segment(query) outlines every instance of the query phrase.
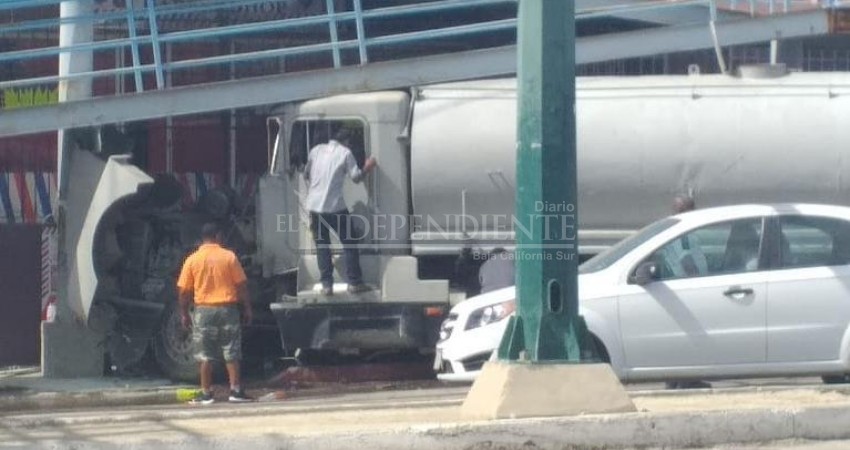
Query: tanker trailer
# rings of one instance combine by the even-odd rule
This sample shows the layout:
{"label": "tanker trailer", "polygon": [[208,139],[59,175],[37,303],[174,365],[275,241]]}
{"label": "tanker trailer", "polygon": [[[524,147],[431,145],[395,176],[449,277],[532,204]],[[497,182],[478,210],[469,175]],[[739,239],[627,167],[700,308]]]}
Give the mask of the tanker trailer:
{"label": "tanker trailer", "polygon": [[[327,348],[431,347],[427,341],[433,337],[426,312],[461,300],[476,290],[476,254],[513,245],[516,141],[516,80],[502,79],[427,86],[404,92],[386,92],[345,95],[285,106],[273,114],[279,128],[271,171],[261,188],[260,250],[266,276],[289,275],[288,292],[271,304],[286,347]],[[658,218],[670,214],[674,195],[693,195],[698,207],[747,202],[811,202],[849,204],[844,144],[850,141],[850,130],[840,125],[850,120],[850,75],[806,73],[776,75],[768,70],[761,77],[756,69],[749,77],[713,75],[579,78],[577,87],[579,252],[588,256],[598,252]],[[367,282],[377,289],[368,295],[320,297],[317,264],[302,205],[305,188],[300,170],[309,148],[317,142],[316,129],[350,126],[359,137],[352,147],[359,160],[375,155],[380,166],[364,185],[346,184],[346,202],[354,213],[365,218],[362,262]],[[576,205],[541,205],[541,213],[572,214]]]}

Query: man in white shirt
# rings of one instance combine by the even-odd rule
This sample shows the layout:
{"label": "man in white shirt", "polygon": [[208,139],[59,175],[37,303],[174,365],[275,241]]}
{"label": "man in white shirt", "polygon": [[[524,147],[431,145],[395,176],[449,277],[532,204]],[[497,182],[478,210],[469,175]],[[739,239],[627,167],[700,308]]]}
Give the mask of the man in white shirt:
{"label": "man in white shirt", "polygon": [[363,283],[356,240],[349,213],[343,198],[343,187],[346,175],[356,182],[360,182],[376,165],[375,159],[371,157],[366,160],[362,169],[358,165],[349,147],[350,131],[341,127],[327,143],[317,145],[310,150],[304,172],[308,185],[306,204],[311,220],[311,230],[316,246],[322,285],[322,295],[333,295],[333,269],[330,234],[332,229],[343,245],[348,291],[352,293],[361,293],[371,289]]}

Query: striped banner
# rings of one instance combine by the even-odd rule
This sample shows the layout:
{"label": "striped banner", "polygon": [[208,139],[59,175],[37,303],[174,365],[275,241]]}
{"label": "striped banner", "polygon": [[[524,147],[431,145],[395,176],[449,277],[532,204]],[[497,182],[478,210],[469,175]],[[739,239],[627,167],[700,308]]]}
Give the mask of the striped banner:
{"label": "striped banner", "polygon": [[259,174],[242,174],[237,176],[237,194],[245,201],[252,201],[258,187],[260,176]]}
{"label": "striped banner", "polygon": [[[186,172],[174,175],[183,187],[183,204],[184,208],[191,208],[209,191],[226,185],[225,177],[220,174],[215,173],[197,172]],[[246,201],[252,200],[253,195],[256,189],[260,176],[259,174],[238,174],[236,181],[236,194]]]}
{"label": "striped banner", "polygon": [[42,320],[46,320],[46,310],[49,303],[56,301],[57,289],[58,246],[58,236],[56,227],[52,226],[45,226],[42,231],[41,242],[41,304]]}
{"label": "striped banner", "polygon": [[17,224],[39,224],[48,222],[53,215],[56,186],[56,174],[51,172],[0,172],[0,223]]}
{"label": "striped banner", "polygon": [[219,174],[199,172],[185,172],[174,175],[183,187],[183,204],[184,208],[190,208],[196,204],[208,191],[223,185],[223,177]]}
{"label": "striped banner", "polygon": [[[56,174],[45,172],[0,172],[0,223],[17,224],[40,224],[49,223],[53,215],[56,191]],[[174,175],[183,187],[183,206],[188,209],[192,207],[209,191],[226,185],[225,177],[221,174],[204,172],[187,172]],[[252,201],[260,176],[259,174],[237,174],[236,193],[244,201]]]}

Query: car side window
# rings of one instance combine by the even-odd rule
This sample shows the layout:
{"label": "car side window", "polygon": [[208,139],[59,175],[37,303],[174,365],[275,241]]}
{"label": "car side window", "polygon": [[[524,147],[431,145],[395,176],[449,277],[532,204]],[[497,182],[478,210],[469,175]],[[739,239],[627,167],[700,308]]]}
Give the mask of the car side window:
{"label": "car side window", "polygon": [[780,268],[798,268],[820,266],[844,265],[850,263],[850,223],[844,220],[822,217],[784,216],[780,218]]}
{"label": "car side window", "polygon": [[650,257],[657,265],[658,280],[666,280],[747,272],[759,270],[763,228],[761,218],[752,218],[713,224],[693,230],[674,239],[663,246]]}

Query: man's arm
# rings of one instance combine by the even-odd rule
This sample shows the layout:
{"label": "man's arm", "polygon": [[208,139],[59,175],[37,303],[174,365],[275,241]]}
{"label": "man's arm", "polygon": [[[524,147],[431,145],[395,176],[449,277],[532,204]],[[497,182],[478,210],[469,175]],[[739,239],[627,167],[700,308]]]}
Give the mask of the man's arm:
{"label": "man's arm", "polygon": [[191,319],[189,312],[191,306],[193,302],[193,292],[188,290],[184,290],[180,289],[179,295],[178,299],[181,319],[181,322],[184,328],[191,328],[192,324]]}
{"label": "man's arm", "polygon": [[303,169],[303,175],[306,181],[310,181],[312,167],[314,164],[318,153],[328,144],[319,144],[309,149],[307,157],[307,161]]}
{"label": "man's arm", "polygon": [[306,181],[310,182],[310,173],[313,163],[313,158],[315,147],[314,148],[309,150],[308,154],[307,161],[303,169],[303,175]]}
{"label": "man's arm", "polygon": [[359,183],[365,175],[372,171],[377,165],[376,161],[374,157],[370,157],[366,160],[362,169],[359,168],[353,155],[349,149],[349,151],[346,157],[346,168],[349,175],[354,182]]}
{"label": "man's arm", "polygon": [[181,323],[186,329],[191,328],[191,319],[189,314],[189,310],[193,302],[193,295],[194,279],[190,261],[187,259],[183,266],[177,283],[178,295],[178,304],[181,317]]}

